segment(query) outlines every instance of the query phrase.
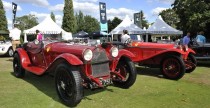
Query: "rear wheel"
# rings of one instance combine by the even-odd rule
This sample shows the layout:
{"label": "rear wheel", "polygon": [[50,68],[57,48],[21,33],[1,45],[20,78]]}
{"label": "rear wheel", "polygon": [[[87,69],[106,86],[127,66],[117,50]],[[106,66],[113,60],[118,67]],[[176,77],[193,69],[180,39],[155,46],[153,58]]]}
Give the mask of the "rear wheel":
{"label": "rear wheel", "polygon": [[57,93],[62,102],[68,106],[73,107],[77,105],[81,100],[83,97],[83,92],[82,81],[81,76],[78,70],[79,69],[77,69],[73,67],[69,67],[71,66],[65,63],[62,63],[57,66],[55,72],[56,72],[55,77],[55,84]]}
{"label": "rear wheel", "polygon": [[183,77],[185,73],[185,67],[183,59],[177,56],[169,56],[167,57],[162,61],[161,66],[162,64],[161,69],[161,71],[164,76],[165,77],[169,79],[176,80],[177,80]]}
{"label": "rear wheel", "polygon": [[16,77],[20,78],[25,76],[25,69],[22,67],[19,55],[20,54],[16,53],[14,55],[13,63],[13,67],[14,73]]}
{"label": "rear wheel", "polygon": [[137,73],[136,70],[134,63],[130,60],[130,59],[126,58],[120,61],[119,62],[115,71],[117,71],[121,76],[125,78],[125,80],[119,79],[113,79],[113,83],[116,87],[117,86],[121,88],[125,88],[126,89],[133,85],[135,82]]}
{"label": "rear wheel", "polygon": [[186,69],[186,73],[190,73],[195,70],[195,69],[197,65],[197,61],[194,55],[190,53],[188,56],[187,61],[187,63],[188,61],[191,68],[190,69]]}

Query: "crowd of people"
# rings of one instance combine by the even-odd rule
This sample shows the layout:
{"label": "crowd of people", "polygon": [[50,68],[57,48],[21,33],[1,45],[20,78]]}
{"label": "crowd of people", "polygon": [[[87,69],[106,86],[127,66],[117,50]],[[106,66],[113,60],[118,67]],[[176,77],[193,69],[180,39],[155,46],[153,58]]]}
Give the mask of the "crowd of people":
{"label": "crowd of people", "polygon": [[[202,44],[206,43],[206,37],[205,39],[204,32],[203,31],[199,31],[201,32],[197,33],[197,35],[195,39],[195,40],[198,44]],[[182,41],[181,44],[184,45],[188,45],[189,46],[191,39],[191,35],[189,31],[186,36],[184,36]]]}

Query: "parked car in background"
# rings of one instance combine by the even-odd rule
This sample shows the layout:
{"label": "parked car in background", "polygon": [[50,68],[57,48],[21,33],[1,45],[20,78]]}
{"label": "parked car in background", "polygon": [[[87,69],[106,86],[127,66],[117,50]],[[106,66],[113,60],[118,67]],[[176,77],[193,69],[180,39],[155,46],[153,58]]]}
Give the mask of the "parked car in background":
{"label": "parked car in background", "polygon": [[[190,48],[176,44],[177,43],[166,43],[168,44],[163,43],[159,43],[145,42],[137,40],[128,39],[128,40],[124,43],[117,41],[112,41],[111,43],[117,46],[118,46],[119,49],[123,49],[127,50],[131,52],[136,56],[132,57],[132,61],[139,65],[140,66],[146,66],[152,68],[160,68],[161,72],[165,78],[171,79],[173,80],[177,80],[183,77],[185,73],[189,73],[193,72],[196,68],[197,64],[197,61],[194,56],[195,54],[195,52]],[[95,37],[95,39],[98,38],[100,41],[101,37],[96,37]],[[104,44],[103,42],[100,43]]]}
{"label": "parked car in background", "polygon": [[195,57],[197,60],[210,60],[210,43],[200,43],[195,41],[195,40],[194,38],[191,42],[191,46],[190,47],[196,52]]}
{"label": "parked car in background", "polygon": [[137,63],[141,66],[156,67],[156,68],[159,67],[162,73],[165,77],[170,79],[177,80],[183,77],[185,73],[185,72],[189,73],[195,70],[197,63],[197,62],[194,56],[195,54],[195,52],[191,49],[186,46],[182,46],[174,44],[153,43],[150,42],[147,42],[131,41],[129,42],[124,44],[124,49],[125,49],[132,52],[136,56],[132,58],[133,61]]}
{"label": "parked car in background", "polygon": [[118,50],[119,49],[111,44],[101,45],[94,45],[82,43],[68,42],[68,43],[49,40],[44,40],[41,42],[35,40],[24,44],[23,47],[17,49],[14,53],[14,58],[13,63],[14,73],[16,77],[24,77],[26,71],[33,73],[37,75],[43,75],[44,73],[48,73],[54,75],[55,79],[55,85],[57,93],[62,102],[68,106],[74,107],[80,102],[83,97],[83,89],[86,88],[92,89],[101,88],[105,87],[111,84],[113,84],[118,87],[125,88],[127,89],[133,85],[136,79],[136,69],[133,62],[132,63],[131,57],[134,57],[133,53],[130,52],[124,49]]}
{"label": "parked car in background", "polygon": [[0,56],[3,56],[1,55],[12,57],[13,56],[13,52],[14,52],[12,48],[12,44],[11,41],[7,40],[3,40],[1,41],[0,42]]}

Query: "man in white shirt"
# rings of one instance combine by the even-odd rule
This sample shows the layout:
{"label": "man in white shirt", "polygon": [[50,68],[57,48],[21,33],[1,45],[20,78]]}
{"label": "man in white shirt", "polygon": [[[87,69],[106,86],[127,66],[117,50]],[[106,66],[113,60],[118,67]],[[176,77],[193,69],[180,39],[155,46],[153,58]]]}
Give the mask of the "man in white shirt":
{"label": "man in white shirt", "polygon": [[128,35],[128,31],[127,30],[123,30],[123,35],[121,37],[121,42],[123,43],[127,42],[125,41],[127,40],[131,37]]}
{"label": "man in white shirt", "polygon": [[21,30],[18,29],[16,24],[14,24],[14,28],[11,30],[10,31],[9,37],[12,39],[12,43],[13,51],[15,51],[16,47],[20,44],[20,40]]}

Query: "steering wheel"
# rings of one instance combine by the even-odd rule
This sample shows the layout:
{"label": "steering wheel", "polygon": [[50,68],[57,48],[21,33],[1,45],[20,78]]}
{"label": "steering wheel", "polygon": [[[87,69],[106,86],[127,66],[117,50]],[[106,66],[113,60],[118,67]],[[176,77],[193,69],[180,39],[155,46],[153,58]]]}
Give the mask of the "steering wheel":
{"label": "steering wheel", "polygon": [[36,45],[40,44],[39,43],[39,42],[36,38],[34,41],[35,46]]}
{"label": "steering wheel", "polygon": [[124,45],[130,45],[128,44],[132,43],[132,41],[129,37],[124,43]]}

